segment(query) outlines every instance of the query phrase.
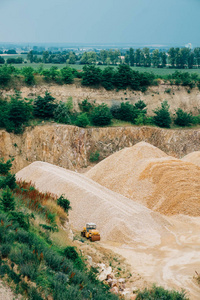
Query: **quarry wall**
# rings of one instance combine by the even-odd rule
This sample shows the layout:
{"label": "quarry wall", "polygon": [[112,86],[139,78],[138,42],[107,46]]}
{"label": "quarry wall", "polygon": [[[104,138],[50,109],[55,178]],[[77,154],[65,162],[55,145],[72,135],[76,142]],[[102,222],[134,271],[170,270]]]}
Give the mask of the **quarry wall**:
{"label": "quarry wall", "polygon": [[85,129],[73,126],[67,125],[50,124],[46,125],[37,126],[33,128],[28,127],[22,135],[15,135],[4,130],[0,130],[0,156],[6,159],[11,158],[15,158],[13,165],[13,171],[16,172],[34,161],[44,161],[72,170],[79,170],[90,165],[89,157],[92,152],[99,151],[101,160],[113,153],[126,147],[132,146],[141,141],[147,142],[159,148],[169,155],[180,158],[191,152],[200,150],[200,129],[176,130],[170,130],[153,127],[138,127],[134,126],[130,127],[89,128]]}

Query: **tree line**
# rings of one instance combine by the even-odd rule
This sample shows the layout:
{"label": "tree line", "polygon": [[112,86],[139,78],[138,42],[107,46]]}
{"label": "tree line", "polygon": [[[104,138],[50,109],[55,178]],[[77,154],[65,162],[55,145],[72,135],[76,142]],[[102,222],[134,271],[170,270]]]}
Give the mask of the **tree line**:
{"label": "tree line", "polygon": [[33,63],[48,63],[63,64],[65,63],[70,64],[97,65],[95,64],[104,65],[111,65],[126,64],[130,66],[144,67],[165,68],[165,67],[181,69],[187,68],[189,69],[196,68],[200,68],[200,46],[193,49],[194,50],[185,47],[181,48],[176,48],[172,47],[167,51],[160,51],[159,49],[151,50],[147,47],[141,49],[135,49],[131,48],[125,52],[121,50],[112,49],[108,50],[92,51],[80,53],[76,53],[72,51],[68,51],[58,52],[53,53],[50,51],[45,51],[41,52],[32,50],[28,52],[27,56],[27,60],[20,57],[16,58],[8,58],[6,59],[2,56],[0,56],[0,65],[5,63],[10,64],[24,63],[28,62]]}

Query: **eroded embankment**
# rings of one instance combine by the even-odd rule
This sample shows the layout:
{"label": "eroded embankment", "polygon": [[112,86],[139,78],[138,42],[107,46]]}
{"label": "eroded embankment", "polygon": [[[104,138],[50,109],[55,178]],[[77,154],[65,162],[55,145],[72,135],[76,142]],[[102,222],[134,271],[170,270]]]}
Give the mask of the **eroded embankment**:
{"label": "eroded embankment", "polygon": [[[96,101],[96,103],[101,103],[103,102],[111,106],[113,102],[129,101],[134,104],[141,99],[147,104],[148,114],[152,114],[153,110],[158,107],[163,100],[167,100],[170,106],[170,110],[173,114],[176,109],[180,107],[184,110],[198,114],[200,96],[200,92],[198,88],[189,89],[189,87],[170,85],[163,82],[157,86],[153,86],[149,87],[147,91],[143,93],[139,91],[128,90],[123,90],[115,91],[117,90],[108,91],[103,88],[93,88],[81,86],[80,80],[74,82],[74,84],[66,85],[46,84],[42,84],[29,87],[21,86],[20,89],[22,93],[22,97],[27,98],[33,99],[39,95],[42,96],[45,94],[45,91],[49,91],[56,100],[60,101],[66,101],[69,97],[73,97],[74,108],[78,110],[78,103],[86,99],[90,101]],[[0,94],[2,93],[3,96],[10,95],[14,94],[14,89],[7,90],[3,89],[5,90],[0,90]]]}
{"label": "eroded embankment", "polygon": [[7,159],[11,157],[15,158],[12,169],[16,172],[34,161],[42,161],[47,162],[72,170],[77,170],[86,167],[90,164],[89,159],[89,154],[98,150],[101,158],[105,158],[115,152],[127,147],[132,146],[141,141],[147,142],[157,147],[169,155],[180,158],[191,152],[200,150],[200,129],[192,130],[168,130],[152,127],[119,127],[97,128],[91,128],[85,129],[67,125],[62,125],[53,124],[49,125],[38,126],[32,129],[28,127],[23,135],[8,134],[5,130],[0,130],[0,155]]}

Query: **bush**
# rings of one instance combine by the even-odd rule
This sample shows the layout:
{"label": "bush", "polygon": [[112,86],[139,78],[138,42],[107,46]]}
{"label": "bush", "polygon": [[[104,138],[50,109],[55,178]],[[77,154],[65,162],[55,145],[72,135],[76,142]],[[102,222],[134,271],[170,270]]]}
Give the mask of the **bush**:
{"label": "bush", "polygon": [[1,204],[2,202],[3,210],[6,212],[13,211],[15,208],[15,200],[13,196],[12,195],[11,191],[9,187],[6,187],[5,191],[4,189],[2,193],[2,198],[0,198]]}
{"label": "bush", "polygon": [[89,126],[89,121],[88,117],[86,113],[83,113],[79,115],[78,116],[75,123],[76,126],[83,127],[83,128],[87,127],[88,124]]}
{"label": "bush", "polygon": [[65,84],[69,84],[73,83],[74,75],[73,77],[72,69],[70,67],[67,67],[63,68],[60,70],[61,74],[61,79]]}
{"label": "bush", "polygon": [[114,76],[115,72],[113,68],[111,67],[106,67],[102,72],[102,86],[107,90],[112,90],[114,87]]}
{"label": "bush", "polygon": [[54,117],[54,112],[56,108],[55,99],[56,98],[52,97],[50,93],[46,91],[44,97],[38,96],[36,100],[34,102],[34,115],[39,118],[49,119]]}
{"label": "bush", "polygon": [[135,123],[135,120],[141,112],[141,110],[137,108],[133,105],[128,102],[122,102],[120,108],[115,114],[115,118],[125,121]]}
{"label": "bush", "polygon": [[63,195],[61,195],[57,200],[57,204],[65,210],[65,212],[68,212],[69,209],[71,209],[70,202],[69,200],[63,197]]}
{"label": "bush", "polygon": [[7,85],[11,78],[11,69],[9,67],[5,66],[1,66],[0,69],[0,85]]}
{"label": "bush", "polygon": [[78,103],[80,110],[85,113],[89,113],[87,114],[91,113],[91,112],[94,108],[94,104],[91,104],[90,101],[89,103],[87,99],[85,99],[80,103]]}
{"label": "bush", "polygon": [[24,124],[24,127],[31,118],[32,108],[32,104],[31,106],[30,102],[25,102],[21,97],[19,93],[16,93],[15,95],[11,97],[11,101],[8,105],[7,118],[5,118],[5,126],[7,131],[9,132],[13,131],[15,133],[22,133]]}
{"label": "bush", "polygon": [[11,245],[7,243],[5,244],[1,244],[0,249],[1,254],[2,258],[7,258],[9,254],[11,249]]}
{"label": "bush", "polygon": [[107,105],[103,103],[104,104],[99,105],[96,107],[94,109],[91,114],[91,121],[93,125],[97,126],[101,126],[110,125],[111,123],[112,115],[110,111],[110,110]]}
{"label": "bush", "polygon": [[186,297],[184,292],[170,291],[164,289],[164,288],[155,286],[151,289],[146,289],[143,291],[139,292],[136,298],[136,300],[159,300],[163,299],[168,300],[187,300],[188,298]]}
{"label": "bush", "polygon": [[7,160],[7,162],[4,162],[4,158],[0,158],[0,174],[5,175],[7,175],[9,172],[12,166],[12,161],[15,159]]}
{"label": "bush", "polygon": [[169,106],[167,101],[166,100],[161,103],[161,108],[158,108],[154,110],[155,116],[153,118],[155,126],[156,125],[160,127],[166,128],[170,128],[171,120],[170,114],[169,111]]}
{"label": "bush", "polygon": [[99,161],[99,157],[100,155],[99,151],[95,151],[95,152],[90,153],[89,159],[92,163],[93,162]]}
{"label": "bush", "polygon": [[15,174],[7,173],[9,174],[5,177],[0,177],[0,188],[5,188],[7,186],[11,189],[13,190],[16,186],[16,181]]}
{"label": "bush", "polygon": [[34,69],[31,67],[24,67],[22,70],[22,74],[24,75],[25,81],[28,85],[30,85],[34,83],[34,74],[33,76]]}
{"label": "bush", "polygon": [[60,101],[58,105],[56,107],[54,111],[54,120],[57,122],[65,124],[71,124],[70,112],[68,108],[67,104],[61,101]]}
{"label": "bush", "polygon": [[102,78],[102,74],[101,69],[92,65],[88,66],[86,64],[83,68],[82,83],[82,85],[88,86],[92,86],[95,85],[100,84]]}
{"label": "bush", "polygon": [[176,118],[174,119],[174,123],[179,126],[187,126],[191,125],[193,121],[193,117],[191,113],[184,112],[181,108],[178,108],[176,112]]}

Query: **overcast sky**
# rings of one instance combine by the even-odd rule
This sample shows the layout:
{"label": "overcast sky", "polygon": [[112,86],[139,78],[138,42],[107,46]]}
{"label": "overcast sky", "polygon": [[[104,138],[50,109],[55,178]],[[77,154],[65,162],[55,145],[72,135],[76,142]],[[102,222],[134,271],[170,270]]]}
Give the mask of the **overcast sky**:
{"label": "overcast sky", "polygon": [[40,43],[44,42],[67,43],[114,43],[143,44],[147,45],[154,44],[171,44],[184,45],[190,42],[195,45],[200,46],[200,0],[96,0],[0,0],[0,42],[36,42]]}

